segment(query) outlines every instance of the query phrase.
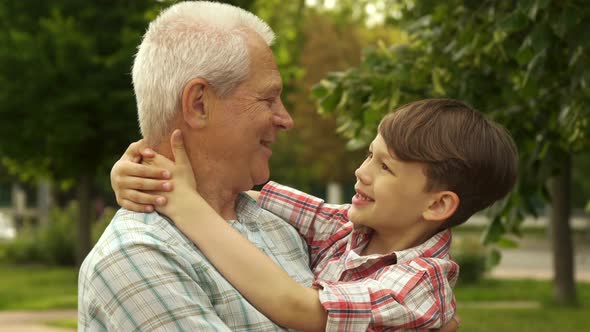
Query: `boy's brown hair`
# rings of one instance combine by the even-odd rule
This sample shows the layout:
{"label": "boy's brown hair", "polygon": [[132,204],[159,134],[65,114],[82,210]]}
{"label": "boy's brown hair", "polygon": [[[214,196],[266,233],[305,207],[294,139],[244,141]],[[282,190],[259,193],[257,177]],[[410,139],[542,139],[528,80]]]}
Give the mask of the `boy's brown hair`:
{"label": "boy's brown hair", "polygon": [[450,218],[443,223],[442,228],[447,228],[463,223],[476,212],[489,206],[509,193],[515,184],[517,175],[518,153],[514,142],[510,135],[502,126],[485,118],[482,114],[460,101],[449,99],[427,99],[405,105],[384,117],[379,126],[379,131],[393,156],[400,161],[424,163],[427,180],[426,191],[441,190],[450,190],[457,194],[460,200],[458,208]]}

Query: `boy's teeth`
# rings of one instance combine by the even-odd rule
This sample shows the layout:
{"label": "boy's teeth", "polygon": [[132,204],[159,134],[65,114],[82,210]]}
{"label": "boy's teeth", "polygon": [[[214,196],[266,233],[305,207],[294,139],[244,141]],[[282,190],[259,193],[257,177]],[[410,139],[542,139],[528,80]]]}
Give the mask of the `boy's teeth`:
{"label": "boy's teeth", "polygon": [[363,200],[367,201],[370,200],[369,198],[360,194],[357,194],[360,199]]}

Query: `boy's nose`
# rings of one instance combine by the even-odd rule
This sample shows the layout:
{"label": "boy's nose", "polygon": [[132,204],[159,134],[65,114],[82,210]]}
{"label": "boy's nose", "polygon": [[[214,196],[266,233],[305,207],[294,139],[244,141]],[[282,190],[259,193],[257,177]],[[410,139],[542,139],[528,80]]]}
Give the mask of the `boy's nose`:
{"label": "boy's nose", "polygon": [[355,170],[355,175],[359,181],[363,183],[364,184],[369,184],[370,182],[370,177],[367,175],[365,167],[366,166],[364,162],[362,165]]}

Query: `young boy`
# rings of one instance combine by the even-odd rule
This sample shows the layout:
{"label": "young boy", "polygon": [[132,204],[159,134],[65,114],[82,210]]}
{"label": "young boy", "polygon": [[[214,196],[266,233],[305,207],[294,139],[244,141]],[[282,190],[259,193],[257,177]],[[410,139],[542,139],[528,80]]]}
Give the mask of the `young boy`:
{"label": "young boy", "polygon": [[[167,169],[174,174],[174,191],[155,193],[150,201],[135,202],[140,205],[153,202],[155,198],[167,197],[168,204],[156,206],[158,211],[167,215],[201,250],[227,279],[256,307],[274,321],[288,328],[308,328],[312,330],[358,331],[392,329],[426,329],[440,327],[456,313],[452,288],[458,276],[458,266],[450,260],[451,227],[463,223],[472,215],[505,196],[515,184],[517,165],[517,151],[509,133],[460,101],[445,99],[430,99],[409,104],[386,116],[380,124],[378,134],[371,144],[367,158],[355,173],[357,180],[352,204],[332,205],[299,191],[270,182],[262,189],[258,202],[262,207],[289,221],[305,239],[310,248],[310,266],[316,278],[313,288],[302,287],[248,241],[235,232],[197,193],[191,167],[186,156],[179,131],[171,135],[176,164],[159,155],[146,154],[144,162]],[[162,182],[146,181],[142,189],[162,189]],[[123,177],[135,175],[115,167],[113,172]],[[132,188],[119,186],[119,195]]]}

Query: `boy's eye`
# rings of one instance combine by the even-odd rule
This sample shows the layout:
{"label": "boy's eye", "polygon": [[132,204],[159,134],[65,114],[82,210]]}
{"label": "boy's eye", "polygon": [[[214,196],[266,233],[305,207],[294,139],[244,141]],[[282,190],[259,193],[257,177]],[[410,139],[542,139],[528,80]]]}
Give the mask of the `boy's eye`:
{"label": "boy's eye", "polygon": [[373,154],[371,151],[368,151],[366,157],[366,159],[368,159],[372,158]]}
{"label": "boy's eye", "polygon": [[391,172],[391,171],[388,166],[384,163],[382,163],[381,166],[382,169],[385,170],[389,172]]}

